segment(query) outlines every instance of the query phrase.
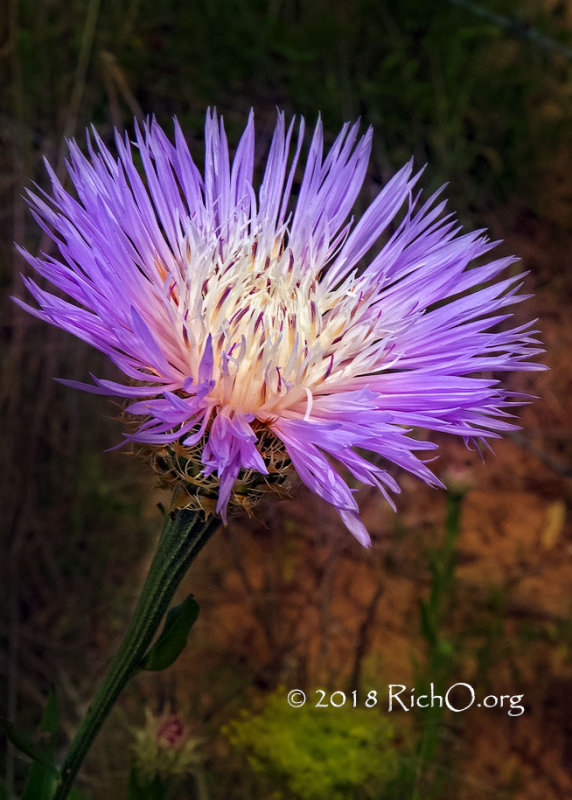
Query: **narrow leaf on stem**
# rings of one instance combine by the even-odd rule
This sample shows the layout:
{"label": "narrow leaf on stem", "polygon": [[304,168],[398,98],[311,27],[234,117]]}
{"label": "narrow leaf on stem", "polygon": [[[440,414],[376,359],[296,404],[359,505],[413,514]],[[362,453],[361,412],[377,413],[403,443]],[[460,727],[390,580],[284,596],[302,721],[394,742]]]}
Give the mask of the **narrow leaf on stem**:
{"label": "narrow leaf on stem", "polygon": [[35,762],[56,770],[49,755],[42,746],[35,742],[31,737],[4,718],[0,718],[0,728],[18,751],[26,755]]}
{"label": "narrow leaf on stem", "polygon": [[140,668],[148,671],[160,671],[172,665],[186,646],[190,630],[198,617],[199,606],[190,594],[180,605],[174,607],[168,612],[163,630],[155,643],[144,657]]}

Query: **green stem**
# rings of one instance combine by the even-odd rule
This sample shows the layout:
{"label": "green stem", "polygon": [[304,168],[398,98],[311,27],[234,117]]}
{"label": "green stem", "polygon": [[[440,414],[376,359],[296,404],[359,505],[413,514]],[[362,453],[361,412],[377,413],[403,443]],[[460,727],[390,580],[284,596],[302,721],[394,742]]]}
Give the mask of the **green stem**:
{"label": "green stem", "polygon": [[178,508],[167,520],[135,610],[125,637],[104,678],[72,742],[62,765],[60,776],[53,800],[65,800],[73,784],[75,777],[99,730],[127,682],[136,674],[178,587],[190,564],[221,523],[216,517],[205,518],[202,513]]}

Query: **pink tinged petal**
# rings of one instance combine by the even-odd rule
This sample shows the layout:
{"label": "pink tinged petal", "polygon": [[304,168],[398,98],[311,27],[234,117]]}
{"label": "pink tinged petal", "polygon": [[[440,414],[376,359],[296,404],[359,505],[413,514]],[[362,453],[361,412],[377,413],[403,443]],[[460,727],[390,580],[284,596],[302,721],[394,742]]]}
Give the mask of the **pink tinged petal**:
{"label": "pink tinged petal", "polygon": [[199,417],[195,417],[183,422],[174,424],[170,421],[162,423],[156,418],[144,421],[135,434],[130,434],[124,433],[123,436],[128,440],[154,445],[168,444],[180,440],[186,433],[197,425]]}
{"label": "pink tinged petal", "polygon": [[392,441],[388,436],[387,440],[383,439],[379,439],[374,442],[362,442],[360,447],[365,447],[377,453],[386,459],[388,462],[396,464],[414,475],[427,484],[436,488],[443,488],[443,483],[433,474],[429,468],[413,454],[412,450],[415,444],[422,449],[429,449],[430,445],[424,442],[420,443],[413,442],[406,437],[402,437],[406,441]]}
{"label": "pink tinged petal", "polygon": [[298,224],[305,224],[305,204],[307,199],[315,190],[319,180],[323,149],[323,128],[321,119],[319,116],[313,135],[296,204],[296,210],[293,217],[290,234],[291,239],[296,237]]}
{"label": "pink tinged petal", "polygon": [[264,474],[268,472],[261,455],[256,448],[256,435],[248,423],[253,419],[251,415],[234,414],[232,417],[223,410],[214,418],[203,454],[203,463],[205,467],[205,476],[216,470],[220,478],[228,470],[236,466],[240,469],[255,469]]}
{"label": "pink tinged petal", "polygon": [[[169,164],[160,148],[154,145],[151,127],[147,121],[144,127],[144,137],[138,125],[135,126],[136,139],[150,193],[157,216],[165,232],[167,241],[171,248],[176,250],[179,237],[177,229],[178,228],[177,207],[182,211],[182,206],[179,193]],[[153,155],[155,164],[150,160]]]}
{"label": "pink tinged petal", "polygon": [[212,407],[207,407],[204,412],[200,427],[193,433],[182,441],[185,446],[192,447],[196,445],[203,437],[212,414]]}
{"label": "pink tinged petal", "polygon": [[212,336],[209,332],[203,353],[199,366],[199,383],[203,383],[211,379],[214,362],[214,357],[212,343]]}
{"label": "pink tinged petal", "polygon": [[[298,429],[290,422],[281,422],[274,426],[274,431],[283,441],[294,467],[302,481],[315,493],[332,504],[343,521],[350,531],[363,546],[369,546],[371,542],[368,532],[359,517],[357,505],[347,485],[316,447],[306,439],[296,440],[295,435]],[[308,433],[312,432],[312,426],[308,425]]]}
{"label": "pink tinged petal", "polygon": [[293,465],[302,481],[315,493],[339,509],[358,511],[357,505],[348,486],[333,468],[327,459],[311,441],[298,439],[296,427],[288,420],[277,422],[272,429],[283,442]]}
{"label": "pink tinged petal", "polygon": [[226,522],[226,508],[233,485],[241,469],[255,469],[266,475],[267,471],[262,458],[255,447],[256,436],[248,424],[252,419],[252,415],[244,415],[234,414],[232,418],[223,411],[214,418],[204,450],[202,458],[205,477],[216,471],[220,481],[220,490],[217,511]]}
{"label": "pink tinged petal", "polygon": [[411,189],[419,179],[421,173],[412,176],[412,162],[409,162],[389,181],[370,206],[349,236],[339,255],[326,276],[327,286],[332,288],[343,279],[372,246],[403,205]]}
{"label": "pink tinged petal", "polygon": [[226,526],[227,520],[227,510],[228,504],[233,487],[240,471],[240,466],[237,462],[223,468],[219,473],[220,484],[219,487],[219,493],[216,508],[216,512],[220,515],[223,522]]}
{"label": "pink tinged petal", "polygon": [[366,485],[376,486],[382,493],[384,497],[395,512],[396,509],[395,503],[387,490],[388,488],[395,493],[400,493],[400,487],[390,474],[366,460],[356,453],[350,448],[344,448],[346,449],[333,451],[332,455],[351,472],[352,475]]}
{"label": "pink tinged petal", "polygon": [[[90,373],[90,376],[96,385],[94,385],[67,379],[55,378],[57,382],[68,387],[79,389],[91,393],[105,395],[114,395],[127,398],[132,397],[147,397],[162,392],[164,388],[169,389],[169,386],[131,386],[114,382],[108,380],[100,379]],[[175,389],[175,386],[171,386],[170,389]]]}
{"label": "pink tinged petal", "polygon": [[[390,412],[379,412],[379,405],[378,394],[366,388],[353,391],[341,391],[334,394],[314,396],[311,411],[311,418],[337,421],[341,421],[346,418],[354,419],[358,413],[362,422],[372,412],[376,412],[372,417],[378,422],[390,422],[392,418]],[[300,412],[306,411],[306,404],[304,400],[299,407]],[[297,411],[298,407],[292,407],[292,411]]]}
{"label": "pink tinged petal", "polygon": [[336,509],[340,517],[348,529],[361,545],[365,547],[370,547],[372,543],[370,536],[365,526],[356,512]]}
{"label": "pink tinged petal", "polygon": [[183,386],[183,390],[187,393],[200,398],[203,398],[211,392],[215,385],[215,381],[211,380],[206,380],[200,383],[195,384],[192,377],[184,379]]}
{"label": "pink tinged petal", "polygon": [[183,190],[190,213],[196,215],[204,210],[202,190],[204,186],[202,177],[192,158],[186,141],[184,135],[178,122],[175,117],[174,121],[175,139],[175,151],[173,155],[173,161],[178,180]]}
{"label": "pink tinged petal", "polygon": [[141,315],[133,306],[131,309],[131,316],[134,332],[143,346],[143,352],[141,356],[142,361],[147,360],[149,364],[163,374],[169,374],[171,370],[170,366],[164,354],[158,344],[155,337]]}
{"label": "pink tinged petal", "polygon": [[130,386],[117,383],[113,381],[98,378],[90,373],[90,377],[95,381],[98,386],[112,394],[120,394],[127,397],[132,396],[144,396],[146,392],[149,395],[165,390],[172,391],[180,387],[175,384],[165,384],[161,386]]}
{"label": "pink tinged petal", "polygon": [[309,157],[295,211],[290,232],[289,242],[294,251],[302,254],[313,240],[314,250],[309,258],[317,265],[322,265],[328,256],[338,245],[335,235],[351,210],[363,182],[371,147],[372,132],[371,128],[354,149],[359,123],[345,125],[321,164],[323,146],[321,124],[319,120],[311,146]]}
{"label": "pink tinged petal", "polygon": [[[230,182],[230,194],[232,203],[237,209],[244,205],[246,201],[250,201],[250,191],[253,177],[254,157],[254,115],[252,109],[249,116],[247,125],[237,147],[232,166]],[[245,207],[248,208],[248,202]]]}
{"label": "pink tinged petal", "polygon": [[266,220],[269,227],[273,229],[277,228],[278,214],[283,192],[289,153],[290,140],[294,120],[290,125],[286,139],[285,138],[285,129],[284,114],[279,112],[266,163],[265,173],[259,192],[259,212],[262,219]]}
{"label": "pink tinged petal", "polygon": [[[285,219],[287,207],[289,201],[293,183],[304,137],[305,127],[305,121],[301,116],[298,131],[298,138],[296,147],[284,189],[277,225],[281,225]],[[290,135],[294,125],[294,118],[289,128],[286,140],[286,151],[289,150]]]}
{"label": "pink tinged petal", "polygon": [[230,168],[228,148],[222,118],[219,120],[215,111],[208,111],[205,122],[205,204],[220,238],[221,247],[227,238],[228,232],[230,201]]}

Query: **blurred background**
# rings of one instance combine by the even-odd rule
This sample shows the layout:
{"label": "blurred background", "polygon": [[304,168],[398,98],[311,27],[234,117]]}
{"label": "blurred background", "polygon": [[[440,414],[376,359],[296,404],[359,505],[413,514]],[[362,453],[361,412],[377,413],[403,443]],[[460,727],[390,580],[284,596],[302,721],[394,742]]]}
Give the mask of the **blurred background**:
{"label": "blurred background", "polygon": [[[0,19],[0,265],[2,284],[2,528],[0,653],[1,711],[30,732],[37,728],[50,690],[57,687],[63,752],[125,627],[160,526],[159,500],[145,466],[121,452],[103,452],[121,439],[117,411],[107,400],[64,388],[52,376],[83,380],[91,373],[116,378],[105,359],[76,340],[25,315],[7,298],[23,294],[19,272],[27,270],[11,242],[25,243],[33,252],[50,246],[24,207],[21,189],[34,181],[45,187],[44,154],[63,178],[66,135],[83,139],[85,126],[93,122],[104,139],[151,113],[168,129],[176,114],[200,164],[205,109],[215,104],[225,119],[230,142],[235,145],[252,106],[256,112],[258,164],[263,164],[278,107],[314,122],[320,110],[330,142],[344,121],[358,118],[375,128],[374,147],[359,213],[396,169],[413,154],[427,192],[447,181],[450,203],[467,227],[488,227],[504,254],[517,253],[529,271],[525,288],[536,296],[515,311],[519,321],[538,316],[551,372],[514,376],[510,386],[540,397],[523,411],[523,429],[483,458],[444,438],[436,470],[452,490],[438,493],[403,475],[397,515],[373,492],[363,489],[358,497],[376,546],[365,552],[343,528],[336,514],[300,487],[293,501],[270,506],[253,520],[236,517],[216,536],[186,578],[181,595],[192,590],[202,609],[187,650],[170,671],[138,678],[124,693],[85,764],[79,786],[86,800],[130,798],[220,800],[444,799],[548,800],[572,797],[572,543],[570,529],[572,442],[570,351],[572,347],[570,236],[572,217],[572,6],[564,0],[350,0],[195,0],[3,0]],[[505,710],[430,711],[289,710],[285,697],[291,688],[387,691],[387,683],[442,687],[468,681],[479,694],[524,695],[525,714],[509,717]],[[9,749],[0,779],[0,798],[21,790],[27,765]]]}

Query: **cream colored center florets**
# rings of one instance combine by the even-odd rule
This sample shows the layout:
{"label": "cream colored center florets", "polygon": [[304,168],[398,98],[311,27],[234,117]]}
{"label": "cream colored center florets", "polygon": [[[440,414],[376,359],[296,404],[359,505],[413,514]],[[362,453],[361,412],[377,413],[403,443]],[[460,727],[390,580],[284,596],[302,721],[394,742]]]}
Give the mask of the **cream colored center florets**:
{"label": "cream colored center florets", "polygon": [[329,292],[308,268],[301,270],[291,251],[276,244],[270,256],[264,256],[254,244],[226,262],[212,258],[188,270],[191,279],[184,290],[173,289],[172,295],[182,324],[184,338],[191,361],[190,372],[196,382],[207,339],[211,335],[214,362],[212,378],[215,384],[207,399],[215,406],[253,414],[260,420],[269,420],[295,404],[306,403],[311,408],[313,393],[324,389],[326,382],[342,378],[359,366],[354,357],[362,351],[368,337],[362,325],[356,330],[363,298],[347,288]]}
{"label": "cream colored center florets", "polygon": [[216,383],[211,397],[216,403],[260,415],[264,409],[271,413],[288,394],[290,403],[323,374],[323,349],[321,341],[323,319],[316,300],[316,284],[311,276],[299,277],[287,255],[267,260],[262,270],[254,260],[226,273],[213,274],[208,280],[204,300],[204,328],[212,333]]}
{"label": "cream colored center florets", "polygon": [[190,246],[188,251],[189,265],[184,271],[185,283],[173,282],[170,293],[182,330],[181,363],[188,362],[184,368],[196,384],[200,378],[200,362],[210,335],[213,349],[213,388],[207,399],[214,407],[254,414],[261,421],[271,420],[293,406],[305,403],[309,413],[315,392],[328,392],[347,377],[360,372],[372,342],[379,341],[379,334],[368,318],[367,299],[347,283],[333,291],[328,289],[307,266],[302,269],[289,248],[277,242],[271,247],[258,247],[256,241],[236,250],[234,257],[223,260],[216,257],[214,247],[209,256],[204,250],[197,264]]}

